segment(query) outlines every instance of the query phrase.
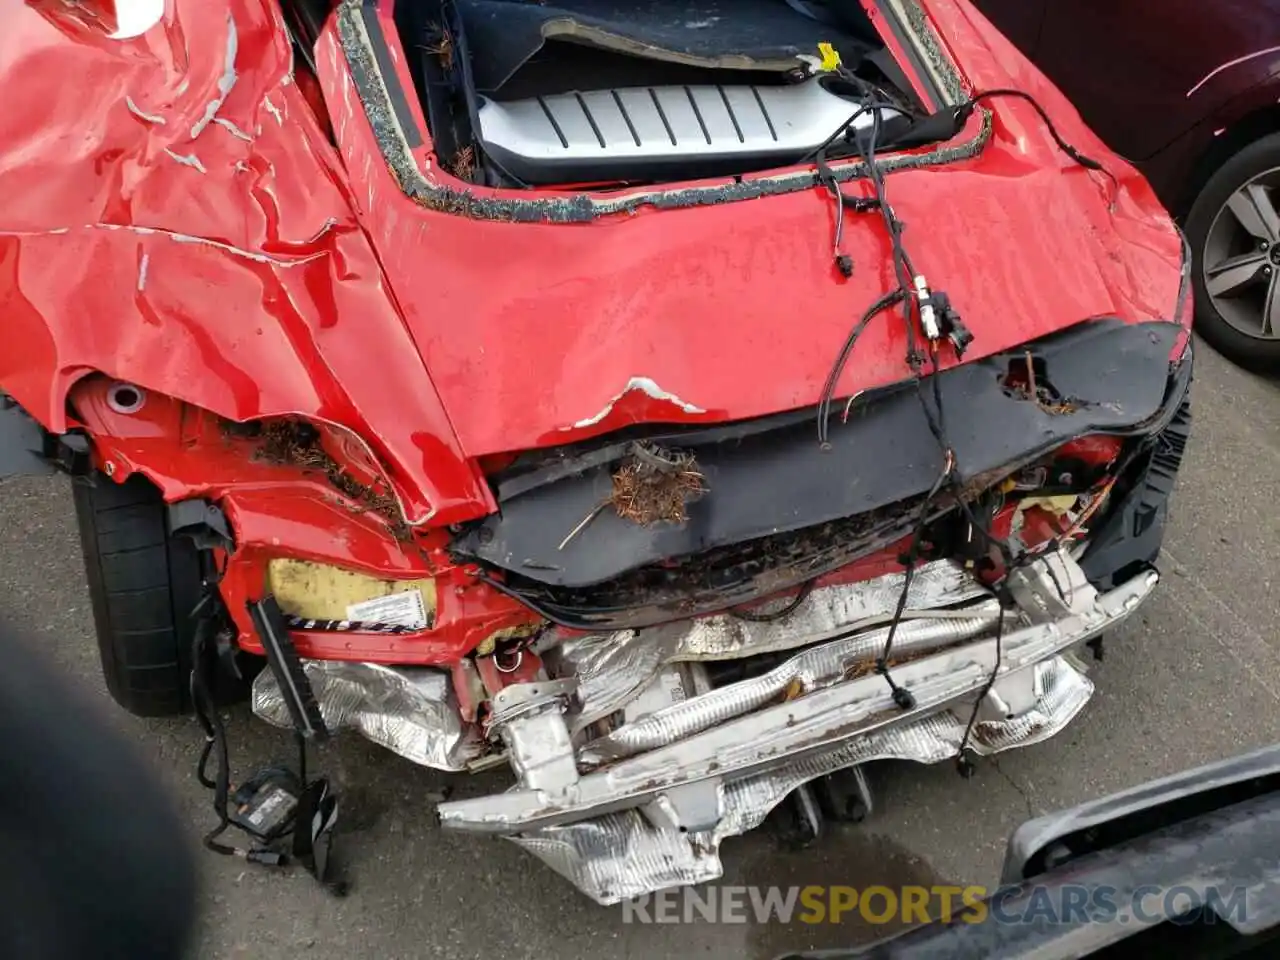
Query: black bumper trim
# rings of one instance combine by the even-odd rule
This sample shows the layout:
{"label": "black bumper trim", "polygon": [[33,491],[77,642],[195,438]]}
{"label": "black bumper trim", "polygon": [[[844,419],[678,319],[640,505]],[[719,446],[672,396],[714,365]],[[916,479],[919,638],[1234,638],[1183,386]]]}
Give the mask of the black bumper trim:
{"label": "black bumper trim", "polygon": [[1110,590],[1127,579],[1140,567],[1154,565],[1162,548],[1168,512],[1168,505],[1184,455],[1191,428],[1190,393],[1184,395],[1173,417],[1165,428],[1151,438],[1149,450],[1137,463],[1128,495],[1109,510],[1102,522],[1093,529],[1088,548],[1080,562],[1087,579],[1100,591]]}
{"label": "black bumper trim", "polygon": [[[690,505],[687,523],[639,526],[605,509],[561,549],[559,544],[610,495],[611,465],[595,463],[566,478],[562,462],[546,468],[557,473],[556,481],[535,485],[525,476],[521,494],[500,500],[500,512],[470,526],[451,545],[456,554],[552,587],[584,588],[666,560],[826,524],[888,508],[925,493],[938,477],[943,461],[914,389],[908,387],[884,392],[857,407],[847,423],[832,423],[830,450],[822,450],[816,442],[813,419],[789,420],[778,428],[726,442],[715,430],[681,432],[676,443],[695,453],[710,492]],[[1134,324],[1105,319],[1086,322],[1003,355],[972,361],[939,374],[948,434],[964,477],[979,477],[1024,463],[1074,438],[1090,434],[1140,435],[1161,429],[1180,404],[1191,374],[1187,362],[1170,369],[1170,356],[1182,328],[1166,321]],[[1065,412],[1034,403],[1002,386],[1010,363],[1030,352],[1060,397],[1071,401]]]}

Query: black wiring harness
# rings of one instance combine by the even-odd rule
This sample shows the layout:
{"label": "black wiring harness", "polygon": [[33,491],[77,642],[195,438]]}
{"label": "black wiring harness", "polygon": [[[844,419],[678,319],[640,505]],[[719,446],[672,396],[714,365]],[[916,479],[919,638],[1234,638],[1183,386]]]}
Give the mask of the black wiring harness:
{"label": "black wiring harness", "polygon": [[744,609],[740,607],[730,608],[728,613],[737,619],[748,622],[765,623],[779,621],[786,618],[802,605],[812,592],[817,583],[816,579],[809,579],[803,583],[797,593],[780,607],[774,610],[763,613]]}
{"label": "black wiring harness", "polygon": [[[311,873],[330,893],[341,897],[348,892],[348,883],[330,877],[329,850],[332,828],[337,816],[337,801],[326,778],[307,779],[307,740],[297,731],[298,768],[295,772],[280,764],[264,768],[232,788],[226,729],[213,692],[212,676],[217,660],[215,648],[220,621],[218,602],[212,583],[206,582],[205,594],[190,614],[195,622],[191,658],[190,694],[194,712],[206,737],[197,765],[197,780],[213,793],[213,807],[219,823],[203,837],[203,845],[212,852],[269,867],[284,867],[296,863]],[[251,846],[238,846],[219,839],[233,826],[252,838]],[[209,764],[216,756],[216,770],[209,775]]]}
{"label": "black wiring harness", "polygon": [[[902,710],[914,709],[916,702],[910,691],[894,682],[891,666],[893,644],[908,602],[914,571],[921,555],[928,518],[938,497],[945,493],[959,510],[971,531],[1000,553],[1005,571],[993,588],[1000,605],[995,636],[996,662],[973,706],[957,752],[957,770],[967,778],[975,772],[968,750],[981,705],[1000,675],[1006,608],[1012,604],[1007,587],[1008,574],[1061,545],[1058,538],[1015,558],[1009,544],[996,538],[978,518],[963,491],[965,480],[948,437],[939,376],[939,351],[948,340],[959,359],[973,338],[944,292],[930,290],[924,278],[917,273],[903,243],[904,223],[897,217],[887,197],[884,171],[875,160],[881,130],[880,115],[883,104],[877,102],[874,90],[843,68],[836,68],[839,77],[862,90],[863,100],[857,110],[811,154],[819,180],[837,204],[832,256],[840,275],[852,277],[854,262],[842,249],[845,211],[879,213],[890,241],[896,287],[880,296],[851,328],[824,383],[817,410],[818,442],[828,448],[831,408],[841,376],[860,336],[878,315],[900,307],[907,345],[906,362],[927,422],[943,459],[940,474],[921,505],[908,548],[901,559],[904,569],[903,583],[883,647],[875,663],[875,672],[889,684],[895,704]],[[1118,187],[1115,177],[1097,161],[1089,158],[1063,139],[1042,106],[1024,90],[992,89],[975,94],[962,104],[920,120],[894,142],[900,146],[951,138],[962,128],[982,100],[1011,96],[1031,103],[1058,147],[1081,167],[1103,173]],[[863,161],[875,197],[846,197],[828,162],[827,153],[844,136]],[[854,121],[868,113],[872,116],[869,130],[853,128]],[[925,390],[926,363],[932,390]],[[845,406],[844,419],[848,417],[853,398]]]}

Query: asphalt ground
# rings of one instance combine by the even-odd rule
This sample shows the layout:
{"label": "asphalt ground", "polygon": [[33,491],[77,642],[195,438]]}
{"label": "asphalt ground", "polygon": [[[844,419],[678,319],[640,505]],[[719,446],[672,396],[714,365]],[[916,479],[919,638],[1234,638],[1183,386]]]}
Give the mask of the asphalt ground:
{"label": "asphalt ground", "polygon": [[[1198,351],[1193,436],[1175,495],[1159,590],[1122,631],[1108,638],[1105,661],[1092,672],[1098,692],[1077,721],[1056,739],[983,762],[973,780],[961,780],[951,765],[880,764],[872,771],[878,810],[861,826],[831,827],[819,846],[788,851],[767,831],[728,841],[723,849],[727,885],[816,885],[995,884],[1008,835],[1023,819],[1280,739],[1280,575],[1276,571],[1280,530],[1280,384],[1250,376],[1202,346]],[[331,898],[304,874],[275,872],[202,853],[202,918],[193,954],[200,958],[242,958],[591,957],[771,957],[787,950],[847,945],[890,934],[895,927],[868,925],[852,913],[841,924],[626,924],[621,907],[600,908],[509,842],[444,834],[433,823],[430,798],[451,782],[459,795],[501,787],[498,774],[461,782],[418,768],[350,734],[328,747],[312,762],[336,779],[345,803],[338,850],[355,885],[346,899]],[[201,738],[194,720],[145,721],[126,716],[108,702],[100,675],[66,479],[13,480],[0,488],[0,607],[103,707],[103,717],[137,743],[186,815],[192,844],[213,823],[208,796],[193,776]],[[293,756],[291,738],[237,709],[228,713],[234,768],[243,773],[264,762]]]}

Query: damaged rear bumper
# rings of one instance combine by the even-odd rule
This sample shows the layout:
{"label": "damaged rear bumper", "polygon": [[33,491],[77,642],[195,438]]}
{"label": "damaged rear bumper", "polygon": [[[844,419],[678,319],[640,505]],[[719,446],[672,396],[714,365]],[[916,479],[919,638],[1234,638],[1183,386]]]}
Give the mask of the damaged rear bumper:
{"label": "damaged rear bumper", "polygon": [[[913,513],[905,507],[931,490],[944,459],[916,391],[904,384],[859,399],[848,418],[833,424],[828,446],[815,442],[815,413],[807,409],[756,421],[649,435],[648,442],[694,455],[709,494],[689,502],[687,524],[638,523],[598,506],[612,496],[614,473],[630,449],[625,441],[533,453],[493,478],[500,510],[462,531],[450,544],[455,554],[500,574],[491,583],[555,623],[589,632],[644,627],[748,604],[849,563],[909,534]],[[1162,431],[1178,409],[1192,375],[1188,354],[1170,364],[1184,331],[1180,324],[1160,321],[1132,324],[1097,318],[1002,354],[964,363],[929,378],[947,415],[949,445],[970,482],[996,481],[1018,467],[1075,439],[1095,434],[1136,438]],[[1013,368],[1034,362],[1037,382],[1056,403],[1034,400],[1008,383]]]}
{"label": "damaged rear bumper", "polygon": [[[353,663],[307,665],[329,729],[351,727],[417,762],[457,771],[504,758],[518,779],[508,792],[439,804],[439,821],[448,829],[505,836],[539,857],[595,900],[605,904],[667,887],[700,883],[721,875],[720,841],[755,828],[789,794],[813,779],[879,758],[939,762],[959,754],[970,716],[977,717],[967,745],[981,755],[1035,743],[1060,732],[1082,709],[1094,690],[1074,650],[1124,621],[1152,593],[1169,494],[1189,428],[1190,355],[1165,374],[1165,385],[1115,477],[1115,498],[1073,550],[1048,552],[1006,577],[1013,603],[1002,610],[988,589],[952,560],[935,560],[916,569],[893,647],[892,678],[914,701],[904,710],[874,666],[904,584],[902,572],[815,587],[781,618],[721,613],[650,626],[583,633],[550,627],[532,646],[545,670],[493,688],[483,724],[466,721],[445,673]],[[287,726],[287,714],[269,673],[255,683],[254,711]]]}
{"label": "damaged rear bumper", "polygon": [[[1148,566],[1109,589],[1095,589],[1081,564],[1065,553],[1051,553],[1009,576],[1015,607],[1004,610],[1001,638],[996,640],[997,602],[974,579],[945,560],[927,564],[916,576],[895,642],[892,677],[915,698],[912,709],[900,710],[885,679],[872,671],[901,582],[901,574],[816,590],[786,624],[736,622],[711,618],[608,635],[560,638],[547,679],[508,686],[494,698],[487,734],[501,741],[519,783],[504,793],[440,804],[438,817],[446,828],[508,836],[603,905],[670,886],[700,883],[721,876],[720,841],[755,828],[793,790],[818,777],[882,758],[935,763],[957,755],[975,702],[981,699],[969,747],[981,755],[1047,740],[1071,722],[1094,692],[1072,650],[1122,623],[1153,591],[1159,575]],[[465,770],[485,753],[481,729],[462,720],[447,674],[437,670],[309,661],[307,669],[329,729],[352,728],[418,763],[451,770]],[[784,658],[772,670],[719,686],[688,681],[713,664],[744,663],[771,654]],[[288,711],[269,670],[255,681],[253,707],[261,717],[287,727]]]}
{"label": "damaged rear bumper", "polygon": [[[810,692],[760,709],[746,692],[759,678],[725,686],[672,704],[629,725],[670,731],[670,741],[614,762],[604,755],[600,741],[574,747],[563,686],[527,684],[499,707],[495,721],[522,782],[506,793],[445,803],[437,809],[446,828],[506,835],[541,858],[599,902],[607,903],[671,885],[698,883],[720,875],[719,841],[753,828],[791,790],[817,776],[874,759],[897,758],[934,762],[956,755],[969,709],[995,671],[996,681],[983,700],[971,744],[981,753],[991,753],[1050,737],[1070,721],[1092,694],[1092,684],[1073,663],[1068,651],[1124,621],[1151,592],[1159,577],[1150,569],[1103,593],[1095,591],[1074,559],[1055,553],[1014,574],[1011,584],[1020,609],[1008,612],[999,651],[992,626],[963,641],[941,630],[901,651],[908,661],[893,667],[893,679],[915,696],[913,709],[899,710],[884,678],[859,668],[873,657],[870,647],[859,651],[852,636],[828,641],[829,661],[850,679],[812,671]],[[971,622],[991,617],[994,606],[986,599],[965,610]],[[727,718],[735,692],[743,692],[741,714]],[[817,646],[795,656],[812,658]]]}

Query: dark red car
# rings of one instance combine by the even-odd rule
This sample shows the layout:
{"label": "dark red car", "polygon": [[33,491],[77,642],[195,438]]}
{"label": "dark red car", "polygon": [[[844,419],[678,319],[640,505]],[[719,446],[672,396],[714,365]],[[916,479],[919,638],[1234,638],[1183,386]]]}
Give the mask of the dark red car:
{"label": "dark red car", "polygon": [[1182,220],[1196,259],[1196,331],[1239,364],[1261,370],[1280,371],[1280,102],[1280,1],[1272,0],[1161,0],[1160,4],[1130,0],[975,0],[976,5],[1074,101],[1084,118],[1112,148],[1139,166],[1169,209]]}
{"label": "dark red car", "polygon": [[[221,740],[211,699],[239,667],[258,715],[312,737],[351,728],[420,764],[457,772],[509,765],[513,789],[439,804],[445,828],[510,837],[601,902],[718,876],[719,846],[814,780],[861,795],[860,763],[887,756],[932,763],[1029,745],[1063,730],[1094,693],[1077,649],[1125,620],[1153,591],[1167,505],[1189,429],[1191,270],[1179,232],[1143,177],[1088,130],[1066,99],[970,4],[953,0],[339,0],[0,0],[0,391],[0,475],[57,463],[72,474],[107,688],[125,708],[152,716],[195,708]],[[275,832],[291,784],[279,772],[237,781],[270,792]],[[322,811],[332,795],[307,788],[296,802]]]}

